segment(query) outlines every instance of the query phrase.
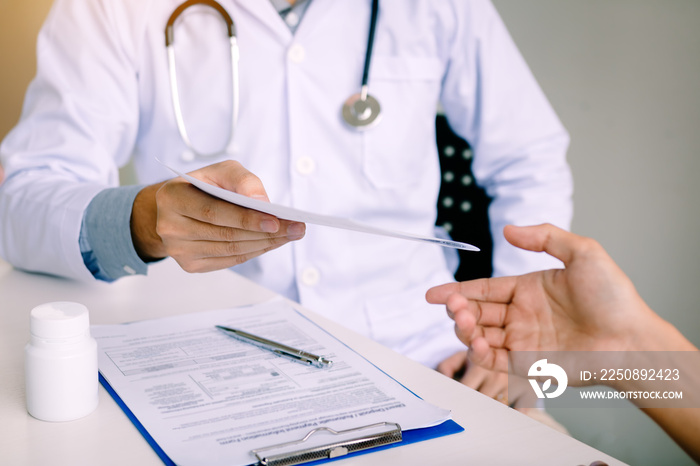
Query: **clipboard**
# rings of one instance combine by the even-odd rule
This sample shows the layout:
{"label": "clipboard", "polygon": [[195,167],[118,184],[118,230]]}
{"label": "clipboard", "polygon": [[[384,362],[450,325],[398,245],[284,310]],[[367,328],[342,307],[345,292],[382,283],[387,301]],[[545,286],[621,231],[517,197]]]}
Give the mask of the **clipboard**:
{"label": "clipboard", "polygon": [[[206,311],[126,324],[92,326],[91,332],[98,342],[100,382],[166,465],[232,464],[311,465],[422,441],[464,431],[449,416],[449,411],[430,405],[282,300],[272,300],[265,303],[238,308]],[[222,335],[213,325],[227,319],[257,323],[290,335],[290,329],[329,351],[339,364],[330,369],[311,368],[276,356],[270,352]],[[229,410],[227,392],[218,395],[217,390],[232,384],[224,377],[221,381],[217,374],[227,375],[238,366],[259,368],[272,367],[273,374],[258,370],[251,372],[252,381],[244,382],[236,375],[235,384],[248,383],[257,387],[261,376],[269,383],[291,384],[287,377],[299,377],[293,385],[302,384],[315,389],[299,387],[297,394],[280,384],[277,391],[255,396],[264,396],[263,405],[276,407],[280,404],[268,402],[277,398],[290,408],[276,409],[269,422],[260,417],[257,405],[241,408],[242,399],[237,398]],[[193,410],[195,416],[216,413],[210,421],[220,423],[216,429],[204,429],[201,433],[212,432],[217,436],[202,437],[190,417],[185,422],[180,404],[162,411],[155,406],[163,406],[153,394],[164,387],[162,380],[167,382],[188,380],[192,386],[203,383],[214,397],[221,396],[222,402],[205,403]],[[372,402],[359,399],[337,408],[323,399],[339,396],[349,400],[368,389],[381,395],[387,401]],[[139,357],[161,347],[165,352],[143,366]],[[318,409],[309,407],[310,403],[298,414],[299,406],[296,398],[322,402]],[[255,422],[223,421],[239,414]],[[198,352],[203,369],[193,365],[190,355]],[[217,462],[208,462],[204,445],[209,445]],[[170,354],[187,359],[163,360]],[[318,393],[319,382],[329,386]],[[198,447],[190,441],[208,442]],[[170,384],[162,396],[170,396]],[[228,362],[242,356],[241,362]]]}
{"label": "clipboard", "polygon": [[[258,462],[250,465],[271,466],[290,466],[302,464],[306,466],[314,466],[341,459],[401,446],[463,432],[464,428],[451,419],[435,426],[405,431],[401,431],[399,425],[394,423],[384,423],[388,427],[386,431],[369,435],[362,435],[365,430],[377,426],[376,424],[338,432],[334,431],[338,434],[359,434],[343,441],[326,443],[312,448],[304,448],[305,438],[312,437],[318,432],[311,431],[298,441],[294,442],[300,448],[284,451],[285,447],[293,445],[287,444],[265,446],[250,452],[258,458]],[[100,372],[99,379],[101,384],[137,429],[166,466],[177,466],[155,440],[114,390]]]}

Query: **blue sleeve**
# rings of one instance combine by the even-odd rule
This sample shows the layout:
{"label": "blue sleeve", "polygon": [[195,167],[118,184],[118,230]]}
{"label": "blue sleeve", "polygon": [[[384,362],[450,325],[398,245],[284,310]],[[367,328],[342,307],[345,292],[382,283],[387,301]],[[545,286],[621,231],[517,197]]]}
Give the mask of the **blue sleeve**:
{"label": "blue sleeve", "polygon": [[147,271],[147,264],[141,260],[134,248],[131,236],[130,219],[134,199],[143,186],[126,186],[122,187],[105,189],[92,199],[85,212],[83,217],[79,239],[81,252],[85,265],[97,279],[109,282],[114,281],[124,276],[140,274],[145,275]]}

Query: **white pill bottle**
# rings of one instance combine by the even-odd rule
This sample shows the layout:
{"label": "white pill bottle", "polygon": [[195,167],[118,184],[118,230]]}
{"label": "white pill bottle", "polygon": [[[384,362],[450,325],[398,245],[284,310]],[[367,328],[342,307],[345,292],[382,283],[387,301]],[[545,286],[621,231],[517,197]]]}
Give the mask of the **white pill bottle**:
{"label": "white pill bottle", "polygon": [[30,325],[31,339],[25,348],[26,403],[29,414],[40,420],[57,422],[75,420],[90,414],[98,405],[98,388],[97,343],[90,335],[88,308],[81,304],[72,302],[52,302],[35,307],[31,312]]}

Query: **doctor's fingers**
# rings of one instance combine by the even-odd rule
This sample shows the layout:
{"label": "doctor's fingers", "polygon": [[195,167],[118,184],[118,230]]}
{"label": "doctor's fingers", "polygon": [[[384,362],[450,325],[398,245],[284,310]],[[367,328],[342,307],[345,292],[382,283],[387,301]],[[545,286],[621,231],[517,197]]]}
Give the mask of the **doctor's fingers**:
{"label": "doctor's fingers", "polygon": [[232,242],[213,242],[203,241],[185,242],[175,246],[174,250],[170,255],[176,260],[183,270],[192,273],[201,273],[228,268],[239,265],[285,244],[290,241],[286,238],[271,238],[273,239]]}
{"label": "doctor's fingers", "polygon": [[261,180],[254,174],[246,169],[240,162],[233,160],[226,160],[202,168],[190,173],[194,177],[227,190],[250,197],[262,200],[269,201],[268,197]]}
{"label": "doctor's fingers", "polygon": [[270,233],[277,232],[280,226],[280,220],[271,215],[238,206],[214,197],[200,190],[180,178],[176,178],[165,183],[156,194],[159,222],[169,220],[173,214],[216,225]]}
{"label": "doctor's fingers", "polygon": [[159,218],[157,229],[159,236],[165,241],[170,238],[174,239],[196,241],[216,241],[227,242],[261,240],[277,238],[286,238],[290,240],[299,240],[305,235],[305,224],[297,222],[279,221],[279,227],[275,233],[268,233],[238,228],[216,225],[204,222],[187,217],[176,216],[166,218]]}

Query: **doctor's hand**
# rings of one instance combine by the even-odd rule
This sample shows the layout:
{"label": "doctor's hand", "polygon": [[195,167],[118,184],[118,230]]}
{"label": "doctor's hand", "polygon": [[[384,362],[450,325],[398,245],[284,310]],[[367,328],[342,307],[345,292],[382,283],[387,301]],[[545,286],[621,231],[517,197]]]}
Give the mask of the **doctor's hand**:
{"label": "doctor's hand", "polygon": [[[222,269],[240,264],[292,241],[300,239],[305,235],[305,224],[281,220],[273,216],[229,203],[203,192],[180,177],[149,186],[140,191],[134,201],[131,220],[132,239],[137,252],[144,262],[171,256],[188,272],[204,272]],[[269,201],[261,181],[236,161],[224,161],[189,173],[194,177],[228,190],[253,198]]]}
{"label": "doctor's hand", "polygon": [[645,337],[654,326],[665,324],[642,300],[631,282],[596,241],[567,232],[551,225],[546,224],[532,227],[506,227],[503,234],[512,245],[531,251],[543,251],[563,261],[566,268],[532,273],[523,276],[494,278],[447,284],[430,289],[426,296],[429,303],[446,304],[448,314],[455,322],[457,336],[470,347],[469,356],[471,361],[490,369],[508,371],[508,351],[621,351],[643,348]]}

